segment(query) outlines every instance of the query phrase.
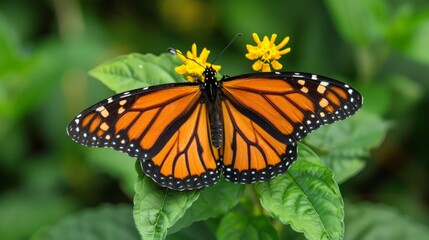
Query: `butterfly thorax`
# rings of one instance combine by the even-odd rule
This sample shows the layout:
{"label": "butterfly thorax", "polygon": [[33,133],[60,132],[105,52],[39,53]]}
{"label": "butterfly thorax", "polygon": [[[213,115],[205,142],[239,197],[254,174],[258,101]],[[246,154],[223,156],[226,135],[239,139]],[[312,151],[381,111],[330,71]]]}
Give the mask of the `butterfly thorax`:
{"label": "butterfly thorax", "polygon": [[206,94],[209,99],[213,102],[215,102],[220,87],[220,83],[216,78],[216,71],[211,67],[207,67],[203,73],[204,78],[204,82],[202,84],[202,88],[203,90]]}
{"label": "butterfly thorax", "polygon": [[211,139],[213,146],[219,149],[222,145],[223,133],[223,129],[221,111],[221,106],[220,95],[219,97],[220,92],[221,82],[216,80],[216,71],[211,67],[207,67],[203,73],[204,81],[201,85],[202,90],[205,97],[206,101],[207,112],[210,124],[211,134]]}

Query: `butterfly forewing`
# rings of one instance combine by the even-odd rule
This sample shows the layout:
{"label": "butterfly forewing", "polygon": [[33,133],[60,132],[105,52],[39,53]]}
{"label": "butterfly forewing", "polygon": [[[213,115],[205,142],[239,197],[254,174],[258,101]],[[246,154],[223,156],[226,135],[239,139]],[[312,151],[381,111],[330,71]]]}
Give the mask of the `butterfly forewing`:
{"label": "butterfly forewing", "polygon": [[247,117],[251,119],[271,135],[282,142],[287,143],[297,142],[311,132],[323,125],[331,123],[335,121],[344,119],[349,116],[354,114],[361,106],[362,102],[362,97],[356,90],[345,84],[328,78],[311,74],[299,73],[260,73],[239,76],[227,79],[223,83],[222,88],[224,96],[243,114]]}
{"label": "butterfly forewing", "polygon": [[201,92],[197,84],[173,84],[161,85],[132,91],[119,94],[105,100],[91,107],[84,111],[72,120],[67,129],[69,136],[75,141],[86,146],[109,147],[124,152],[133,157],[147,158],[155,156],[162,148],[163,146],[187,119],[192,113],[200,100]]}

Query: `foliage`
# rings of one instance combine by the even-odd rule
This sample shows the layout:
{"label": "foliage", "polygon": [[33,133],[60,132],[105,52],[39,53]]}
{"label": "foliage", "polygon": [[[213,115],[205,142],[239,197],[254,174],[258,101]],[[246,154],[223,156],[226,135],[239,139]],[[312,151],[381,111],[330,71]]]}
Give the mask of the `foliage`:
{"label": "foliage", "polygon": [[[278,0],[267,2],[253,0],[241,1],[162,0],[156,3],[140,1],[127,3],[114,1],[108,5],[100,5],[99,1],[54,1],[25,1],[0,2],[0,175],[0,239],[7,239],[107,239],[163,239],[238,239],[342,239],[424,239],[428,232],[427,180],[429,165],[426,151],[429,60],[429,48],[426,43],[429,35],[429,5],[424,1],[350,0],[338,1],[286,2]],[[177,192],[160,188],[141,173],[134,160],[113,150],[86,148],[73,143],[66,135],[65,128],[74,115],[88,106],[117,92],[163,83],[185,81],[173,71],[179,63],[175,57],[164,52],[169,46],[187,51],[193,42],[209,48],[215,56],[238,31],[244,34],[217,61],[222,67],[222,74],[234,75],[251,71],[252,63],[245,59],[245,43],[252,43],[252,31],[263,35],[278,34],[280,39],[289,35],[291,51],[283,60],[284,70],[313,72],[348,82],[361,91],[365,98],[363,109],[355,116],[341,122],[323,127],[299,143],[299,158],[287,173],[268,182],[248,186],[233,184],[222,180],[213,187],[192,192]],[[103,83],[88,78],[88,72]]]}

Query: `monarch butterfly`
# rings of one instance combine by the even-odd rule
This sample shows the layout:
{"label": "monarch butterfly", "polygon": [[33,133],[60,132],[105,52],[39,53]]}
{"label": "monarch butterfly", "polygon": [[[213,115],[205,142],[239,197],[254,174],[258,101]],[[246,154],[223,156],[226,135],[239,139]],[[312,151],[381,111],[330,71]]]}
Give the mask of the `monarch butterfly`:
{"label": "monarch butterfly", "polygon": [[212,185],[219,181],[221,171],[225,179],[235,183],[253,183],[259,181],[266,181],[286,171],[297,158],[297,142],[320,126],[344,119],[353,114],[361,107],[363,98],[358,91],[343,83],[329,78],[307,73],[277,72],[254,73],[232,77],[225,77],[220,80],[215,79],[216,70],[208,66],[203,73],[204,81],[183,83],[166,84],[142,88],[118,94],[91,106],[75,117],[67,127],[67,133],[76,142],[89,147],[109,147],[140,159],[142,171],[161,186],[177,190],[192,190]]}

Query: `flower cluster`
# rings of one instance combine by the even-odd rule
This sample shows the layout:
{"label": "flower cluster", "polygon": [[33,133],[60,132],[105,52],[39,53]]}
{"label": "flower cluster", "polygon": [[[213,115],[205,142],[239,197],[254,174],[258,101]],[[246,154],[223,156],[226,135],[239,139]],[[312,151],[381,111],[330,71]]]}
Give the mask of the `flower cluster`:
{"label": "flower cluster", "polygon": [[[264,36],[262,42],[256,33],[251,34],[257,46],[246,45],[248,52],[245,56],[250,60],[257,60],[252,66],[254,71],[271,72],[271,67],[275,70],[280,70],[283,66],[278,60],[284,55],[291,51],[290,47],[282,50],[289,41],[289,37],[285,37],[278,45],[274,44],[278,34],[272,34],[270,39],[266,36]],[[175,68],[175,71],[180,74],[185,75],[188,81],[193,82],[197,80],[204,81],[202,74],[207,66],[212,66],[214,70],[219,71],[221,66],[217,65],[213,65],[208,62],[207,61],[210,51],[205,48],[202,51],[200,55],[198,55],[196,43],[192,45],[191,51],[187,51],[186,56],[176,49],[178,57],[182,60],[183,64]]]}
{"label": "flower cluster", "polygon": [[214,70],[219,71],[222,67],[218,65],[213,65],[206,61],[211,51],[204,48],[198,57],[197,47],[194,42],[191,49],[193,51],[188,51],[185,57],[181,52],[177,50],[179,54],[178,53],[178,57],[182,60],[183,64],[175,68],[175,71],[180,74],[185,75],[188,81],[193,82],[197,79],[204,81],[202,74],[207,66],[211,66]]}
{"label": "flower cluster", "polygon": [[280,70],[283,66],[278,61],[282,55],[289,53],[292,49],[288,48],[281,50],[289,41],[289,37],[284,38],[278,45],[274,44],[278,34],[272,34],[270,39],[266,36],[264,36],[262,42],[259,37],[256,33],[253,33],[252,36],[257,45],[253,46],[248,44],[246,46],[248,52],[245,56],[250,60],[258,60],[252,65],[253,71],[271,72],[271,67],[276,70]]}

